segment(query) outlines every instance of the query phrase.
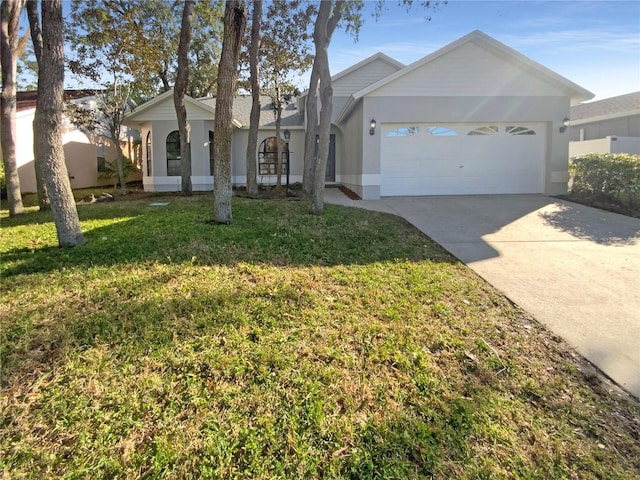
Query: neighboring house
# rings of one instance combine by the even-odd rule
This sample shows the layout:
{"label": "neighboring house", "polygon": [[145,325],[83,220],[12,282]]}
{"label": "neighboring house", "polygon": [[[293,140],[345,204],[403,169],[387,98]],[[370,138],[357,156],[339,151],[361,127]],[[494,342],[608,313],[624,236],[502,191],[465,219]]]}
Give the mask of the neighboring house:
{"label": "neighboring house", "polygon": [[[99,178],[106,169],[107,165],[116,159],[116,149],[109,137],[84,131],[71,124],[65,116],[62,142],[66,164],[72,188],[85,188],[97,186],[113,185],[116,180]],[[17,92],[16,134],[17,140],[16,158],[22,193],[37,192],[34,163],[33,142],[33,124],[37,95],[35,91]],[[95,108],[97,98],[95,90],[65,90],[65,101],[72,101],[88,108]],[[133,148],[128,136],[137,132],[125,132],[121,140],[126,155],[133,159],[135,155],[128,150]],[[140,172],[129,177],[127,181],[141,180],[142,173]]]}
{"label": "neighboring house", "polygon": [[591,153],[629,153],[640,154],[640,91],[574,106],[571,108],[570,145],[570,157]]}
{"label": "neighboring house", "polygon": [[[542,193],[552,195],[567,193],[569,135],[562,126],[568,119],[570,106],[594,97],[590,92],[479,31],[475,31],[408,66],[380,53],[362,61],[333,77],[333,109],[330,150],[326,181],[345,185],[365,199],[401,195],[503,194]],[[138,107],[126,117],[125,124],[140,130],[143,147],[144,188],[150,191],[176,191],[180,188],[179,165],[179,138],[171,91]],[[188,120],[191,126],[192,182],[194,190],[207,190],[213,187],[211,146],[216,99],[186,99]],[[238,186],[246,183],[245,162],[251,98],[237,97],[234,103],[234,131],[232,141],[232,182]],[[304,93],[296,102],[288,105],[283,114],[283,128],[290,131],[291,182],[301,181],[303,168],[305,97]],[[261,183],[275,183],[273,172],[275,123],[268,99],[263,99],[256,160]]]}

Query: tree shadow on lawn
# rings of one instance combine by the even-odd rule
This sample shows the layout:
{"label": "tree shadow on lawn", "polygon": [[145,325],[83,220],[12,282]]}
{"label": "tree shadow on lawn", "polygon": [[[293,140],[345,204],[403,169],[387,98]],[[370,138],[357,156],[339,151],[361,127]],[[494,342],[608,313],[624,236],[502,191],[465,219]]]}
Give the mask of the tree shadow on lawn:
{"label": "tree shadow on lawn", "polygon": [[[304,313],[317,309],[319,300],[290,282],[284,286],[278,277],[240,290],[231,286],[213,289],[199,279],[190,279],[188,287],[164,300],[161,292],[151,298],[144,293],[162,286],[171,291],[172,272],[167,268],[159,272],[148,272],[124,284],[114,277],[100,287],[110,291],[112,302],[99,304],[101,292],[88,289],[78,294],[40,328],[34,329],[7,361],[10,370],[15,367],[29,374],[23,377],[2,379],[12,388],[28,390],[46,374],[45,391],[81,395],[94,402],[93,421],[110,423],[115,433],[107,441],[90,431],[77,451],[95,447],[102,456],[115,450],[109,446],[126,437],[130,427],[118,422],[127,417],[128,400],[117,396],[93,397],[90,391],[72,390],[101,369],[100,382],[114,392],[127,386],[114,383],[114,376],[160,375],[165,388],[158,395],[159,409],[143,418],[146,423],[158,422],[169,430],[136,447],[140,455],[157,459],[161,469],[163,458],[154,448],[171,429],[165,419],[180,416],[179,423],[199,425],[198,415],[215,415],[221,430],[198,428],[204,451],[184,451],[187,460],[197,456],[205,464],[231,459],[241,475],[257,467],[268,471],[276,463],[310,469],[305,476],[321,478],[328,472],[339,472],[341,478],[407,478],[436,476],[443,471],[475,478],[497,478],[514,468],[524,477],[537,472],[540,477],[568,476],[571,467],[587,473],[600,467],[578,462],[595,454],[598,461],[620,448],[599,437],[611,426],[605,413],[583,405],[580,390],[569,394],[580,381],[580,373],[567,374],[538,366],[536,357],[520,365],[503,351],[523,330],[520,320],[499,322],[488,321],[474,333],[482,336],[499,325],[507,336],[498,348],[510,368],[498,374],[494,351],[473,348],[474,336],[436,350],[425,334],[403,342],[403,333],[390,330],[381,335],[379,322],[365,322],[357,329],[330,342],[316,341],[343,318],[316,321]],[[250,404],[228,414],[233,397],[222,394],[223,385],[245,387],[236,394]],[[583,445],[575,442],[581,435],[566,433],[592,424],[594,441]],[[554,419],[559,412],[571,412],[572,426],[544,425],[544,418]],[[559,451],[546,438],[558,428],[571,442]],[[554,343],[546,354],[560,367],[567,348]],[[233,420],[247,436],[236,439],[223,422]],[[85,403],[62,402],[74,411],[57,411],[72,419]],[[221,459],[211,436],[233,447]],[[261,391],[265,396],[259,413],[249,411]],[[258,418],[270,418],[279,427],[265,431]],[[343,416],[352,419],[352,428],[341,429]],[[359,354],[356,366],[344,362],[354,353]],[[44,400],[39,396],[30,407],[35,413]],[[363,389],[346,387],[356,378]],[[50,430],[54,432],[56,417],[50,417]],[[11,427],[12,415],[7,416],[5,428]],[[608,445],[605,451],[596,446],[599,441]],[[291,479],[301,472],[288,470]],[[105,355],[88,352],[94,347]],[[622,423],[616,410],[614,422]],[[286,308],[290,317],[279,315]],[[220,384],[220,392],[209,387]],[[298,346],[296,335],[304,337]],[[622,453],[631,457],[634,449]],[[210,277],[212,284],[222,278]]]}
{"label": "tree shadow on lawn", "polygon": [[56,238],[53,224],[44,220],[45,214],[36,212],[3,222],[6,234],[11,235],[10,227],[34,225],[34,229],[25,234],[30,240],[3,252],[4,276],[45,272],[76,267],[83,268],[120,265],[139,262],[156,262],[170,264],[186,262],[204,265],[233,265],[241,262],[280,265],[316,265],[365,264],[398,259],[416,261],[457,262],[445,250],[399,217],[326,204],[324,216],[308,215],[304,202],[234,200],[234,222],[230,225],[210,224],[209,201],[171,198],[169,206],[153,207],[142,201],[134,206],[88,205],[79,210],[87,245],[78,248],[62,249],[52,245],[51,237]]}
{"label": "tree shadow on lawn", "polygon": [[[398,217],[328,205],[324,217],[307,216],[304,205],[273,202],[234,205],[235,223],[229,227],[207,224],[208,205],[186,201],[127,215],[126,220],[85,230],[90,243],[84,247],[66,250],[53,247],[14,250],[3,256],[10,282],[26,291],[38,282],[57,281],[48,297],[40,291],[40,304],[16,307],[22,317],[7,323],[3,383],[22,395],[47,374],[47,392],[91,396],[90,392],[69,388],[82,383],[82,375],[95,376],[96,365],[85,366],[84,352],[95,349],[108,352],[93,363],[104,362],[105,381],[143,374],[147,367],[164,383],[185,389],[160,416],[143,419],[149,422],[193,412],[182,424],[199,421],[188,386],[211,396],[195,398],[203,405],[220,406],[229,401],[210,389],[212,375],[219,384],[246,386],[265,393],[286,392],[276,409],[265,401],[267,412],[285,419],[292,401],[305,402],[305,390],[324,381],[318,403],[327,416],[351,407],[355,436],[305,428],[304,414],[290,436],[270,437],[255,426],[257,444],[273,442],[272,449],[286,464],[286,446],[291,437],[308,441],[297,452],[316,451],[315,463],[345,477],[367,478],[431,476],[450,461],[452,471],[472,476],[467,468],[487,445],[504,444],[489,452],[498,471],[486,471],[485,479],[505,474],[503,464],[525,462],[522,475],[545,468],[546,477],[552,478],[555,458],[568,463],[584,451],[579,444],[568,453],[556,453],[545,439],[552,432],[531,425],[536,418],[570,410],[583,427],[603,413],[584,406],[569,393],[580,383],[580,373],[563,374],[560,347],[535,354],[554,357],[556,370],[548,370],[525,351],[521,366],[508,353],[526,332],[522,317],[493,317],[504,300],[489,289],[466,283],[462,265],[430,283],[425,270],[413,269],[409,278],[400,265],[394,275],[380,277],[397,284],[369,286],[379,278],[353,269],[301,269],[293,274],[267,267],[359,265],[399,260],[457,263],[456,259]],[[65,276],[26,274],[84,268],[120,266],[91,273],[87,283],[65,291]],[[365,383],[367,395],[350,407],[347,399],[333,395],[337,380],[348,386],[355,377]],[[522,459],[510,455],[520,434],[542,438],[540,451]],[[434,304],[453,280],[457,291],[471,289],[472,301],[451,306]],[[103,444],[95,432],[84,432],[88,439],[76,452]],[[230,436],[235,461],[242,462],[247,452]],[[376,302],[389,308],[389,316],[402,300],[398,321],[386,317]],[[158,455],[151,439],[139,448],[147,458]],[[126,411],[127,395],[103,410]],[[601,452],[593,441],[588,455],[610,455],[619,445]],[[81,215],[87,223],[101,216],[88,207]],[[517,369],[529,369],[526,385],[518,385]],[[359,299],[363,293],[384,296],[365,308],[368,298]],[[367,404],[389,395],[390,401],[376,403],[366,418]],[[491,413],[507,404],[509,419]],[[122,440],[130,430],[123,429],[106,443]],[[252,428],[252,413],[241,419],[243,428]],[[492,348],[482,348],[477,336],[489,339]],[[104,419],[117,430],[118,415]],[[493,347],[499,350],[509,368],[506,372]],[[10,416],[4,425],[18,438]],[[430,314],[424,317],[414,314],[413,305]],[[134,274],[128,277],[126,266],[137,263]],[[361,291],[350,285],[353,281],[365,284]],[[69,406],[77,411],[84,408],[81,402]],[[489,336],[497,329],[503,332],[501,338]],[[401,294],[411,288],[411,296],[403,300]],[[214,437],[230,434],[224,431],[209,433]],[[127,388],[115,381],[108,388]],[[478,317],[470,326],[461,320]],[[292,378],[304,379],[301,385],[290,382]],[[335,328],[333,344],[326,338]],[[201,452],[190,452],[193,458],[200,460]],[[339,297],[349,298],[346,310]],[[222,268],[192,268],[205,264]],[[349,366],[348,357],[362,363]],[[308,475],[322,477],[319,468]],[[378,381],[379,391],[368,387]],[[97,408],[91,416],[105,414]],[[476,463],[479,478],[483,467]],[[416,331],[414,341],[405,340]],[[384,372],[391,383],[382,382]],[[342,328],[356,322],[352,330]]]}

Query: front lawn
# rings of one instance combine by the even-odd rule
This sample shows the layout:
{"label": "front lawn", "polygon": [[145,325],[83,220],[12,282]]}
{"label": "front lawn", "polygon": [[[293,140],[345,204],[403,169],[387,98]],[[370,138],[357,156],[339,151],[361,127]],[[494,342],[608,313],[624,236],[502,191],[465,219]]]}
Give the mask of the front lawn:
{"label": "front lawn", "polygon": [[[401,219],[385,214],[328,205],[322,218],[308,215],[303,201],[234,199],[234,225],[210,225],[211,196],[155,197],[140,200],[78,206],[88,244],[82,248],[60,250],[48,215],[33,211],[14,219],[2,217],[1,381],[0,464],[6,478],[350,478],[527,479],[640,478],[640,407],[589,369],[569,348],[450,255]],[[149,206],[153,202],[170,202],[165,206]]]}

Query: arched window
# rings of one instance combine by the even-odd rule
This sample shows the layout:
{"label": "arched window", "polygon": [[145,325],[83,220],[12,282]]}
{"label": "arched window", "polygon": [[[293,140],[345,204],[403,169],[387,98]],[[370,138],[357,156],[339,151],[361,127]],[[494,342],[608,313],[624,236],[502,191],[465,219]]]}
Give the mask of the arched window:
{"label": "arched window", "polygon": [[[259,170],[259,175],[276,175],[277,157],[276,147],[277,143],[276,137],[269,137],[261,142],[258,152]],[[282,164],[281,171],[282,174],[286,174],[286,163],[288,151],[288,145],[284,140],[280,139],[279,151]]]}
{"label": "arched window", "polygon": [[209,157],[210,171],[210,175],[213,176],[214,174],[214,133],[211,131],[209,131]]}
{"label": "arched window", "polygon": [[151,131],[149,131],[146,138],[146,166],[147,176],[152,176],[152,146]]}
{"label": "arched window", "polygon": [[175,130],[170,133],[167,137],[166,142],[167,173],[168,176],[181,176],[180,140],[179,131]]}

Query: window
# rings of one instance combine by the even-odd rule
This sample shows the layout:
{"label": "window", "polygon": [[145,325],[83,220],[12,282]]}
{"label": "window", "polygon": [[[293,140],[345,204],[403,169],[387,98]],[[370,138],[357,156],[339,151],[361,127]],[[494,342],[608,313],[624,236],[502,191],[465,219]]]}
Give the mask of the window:
{"label": "window", "polygon": [[386,137],[408,137],[413,136],[419,133],[419,126],[407,126],[405,127],[399,127],[394,129],[387,132]]}
{"label": "window", "polygon": [[97,171],[100,172],[105,172],[106,170],[105,145],[101,142],[97,144]]}
{"label": "window", "polygon": [[[276,175],[277,159],[277,155],[276,151],[277,141],[276,137],[269,137],[261,142],[258,153],[259,175]],[[282,164],[281,171],[282,174],[286,174],[286,164],[288,149],[288,145],[284,140],[280,139],[279,150]]]}
{"label": "window", "polygon": [[146,139],[146,166],[147,176],[151,176],[152,174],[152,145],[151,132],[148,132]]}
{"label": "window", "polygon": [[498,132],[498,126],[481,126],[469,131],[467,135],[490,135],[497,134]]}
{"label": "window", "polygon": [[448,137],[453,136],[457,136],[457,132],[446,127],[436,126],[429,126],[425,128],[427,129],[427,131],[433,136],[446,136]]}
{"label": "window", "polygon": [[527,127],[521,126],[506,126],[506,132],[511,135],[536,135],[535,131]]}
{"label": "window", "polygon": [[178,130],[172,132],[167,136],[166,143],[167,173],[168,176],[181,176],[181,168],[180,145],[180,138]]}
{"label": "window", "polygon": [[214,174],[214,133],[211,131],[209,131],[209,155],[210,175],[213,176]]}

